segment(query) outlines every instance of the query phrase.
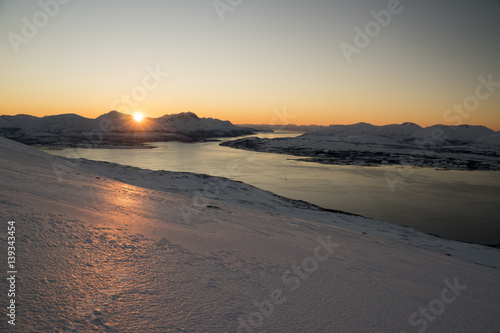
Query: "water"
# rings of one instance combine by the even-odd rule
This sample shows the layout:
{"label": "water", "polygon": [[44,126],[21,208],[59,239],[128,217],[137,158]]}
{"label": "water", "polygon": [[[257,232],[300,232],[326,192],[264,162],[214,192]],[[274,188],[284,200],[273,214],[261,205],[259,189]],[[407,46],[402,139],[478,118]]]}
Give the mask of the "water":
{"label": "water", "polygon": [[[158,149],[42,149],[55,155],[113,162],[148,169],[202,173],[217,176],[227,176],[286,197],[308,201],[322,207],[341,210],[406,226],[446,238],[485,244],[500,244],[500,172],[472,171],[446,171],[429,168],[398,168],[394,166],[369,167],[325,165],[294,160],[294,156],[278,154],[253,152],[218,146],[220,142],[187,143],[173,142],[151,143]],[[392,191],[386,179],[387,172],[400,176],[400,180]],[[275,133],[271,134],[259,134],[260,137],[271,137],[295,136],[301,133]],[[230,169],[238,172],[228,173]]]}

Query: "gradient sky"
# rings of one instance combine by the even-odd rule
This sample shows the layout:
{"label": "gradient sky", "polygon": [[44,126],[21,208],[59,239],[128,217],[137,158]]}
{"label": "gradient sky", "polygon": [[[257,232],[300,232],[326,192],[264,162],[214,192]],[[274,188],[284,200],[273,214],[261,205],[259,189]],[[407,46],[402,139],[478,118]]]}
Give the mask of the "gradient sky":
{"label": "gradient sky", "polygon": [[[355,27],[362,28],[375,18],[369,12],[387,10],[389,1],[369,0],[246,0],[224,12],[222,21],[211,0],[148,0],[136,1],[114,0],[65,0],[56,11],[52,0],[43,0],[55,14],[46,15],[39,1],[0,0],[0,114],[12,115],[22,113],[39,116],[73,112],[92,118],[114,109],[128,113],[140,110],[147,116],[156,117],[190,110],[203,117],[214,117],[238,123],[280,123],[279,119],[296,124],[348,124],[363,121],[379,125],[409,121],[423,125],[468,123],[500,130],[500,85],[484,97],[488,90],[480,88],[482,101],[461,113],[446,110],[467,99],[472,104],[480,76],[500,83],[500,1],[486,0],[401,0],[400,13],[392,14],[391,21],[370,39],[370,44],[352,56],[349,64],[340,47],[342,42],[354,45]],[[148,68],[170,73],[157,84],[149,75]],[[29,31],[25,22],[38,23],[38,32]],[[123,95],[136,95],[126,106]],[[26,37],[17,47],[12,43]],[[219,0],[227,5],[230,0]]]}

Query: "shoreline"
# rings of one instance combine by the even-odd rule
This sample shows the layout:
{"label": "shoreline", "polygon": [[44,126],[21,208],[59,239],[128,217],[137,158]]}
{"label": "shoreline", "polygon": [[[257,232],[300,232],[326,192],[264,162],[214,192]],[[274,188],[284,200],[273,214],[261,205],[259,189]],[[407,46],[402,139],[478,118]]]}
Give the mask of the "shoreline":
{"label": "shoreline", "polygon": [[[498,244],[495,240],[492,242],[485,242],[492,237],[486,237],[483,242],[479,241],[482,239],[474,239],[474,237],[465,237],[455,233],[447,234],[446,230],[439,230],[439,228],[432,228],[421,226],[417,223],[411,228],[416,228],[429,235],[441,235],[440,238],[450,240],[454,240],[467,243],[489,246],[497,246]],[[359,216],[365,216],[368,218],[375,218],[376,215],[371,214],[368,212],[361,209],[357,211],[351,207],[343,207],[340,210],[334,205],[321,206],[321,202],[308,200],[308,197],[295,196],[297,199],[302,200],[316,206],[326,210],[340,211]],[[416,166],[408,166],[407,168],[400,166],[396,166],[397,169],[401,168],[406,169],[406,173],[412,171],[411,169],[415,169],[416,172],[419,169],[437,170],[434,168]],[[348,166],[367,168],[381,168],[392,167],[386,164],[376,165],[360,165],[352,164]],[[387,221],[393,225],[398,225],[403,226],[407,225],[404,220],[392,220]],[[387,168],[388,172],[397,177],[399,170]],[[441,169],[437,171],[469,171],[471,170]],[[65,156],[74,157],[85,156],[81,154],[76,155],[72,153]],[[197,170],[192,174],[202,174],[207,173],[202,170]],[[259,188],[267,188],[257,185],[259,184],[254,184]],[[49,148],[49,150],[41,150],[50,152],[53,148]],[[59,148],[55,148],[55,154],[57,155],[56,151]],[[75,162],[71,162],[68,164],[75,164]],[[270,192],[274,190],[269,187]],[[289,159],[292,160],[302,160],[300,159]],[[76,149],[74,153],[79,153]],[[182,169],[177,171],[182,173]],[[79,160],[75,160],[77,164]],[[140,169],[141,165],[137,165]],[[154,169],[146,169],[150,171]],[[101,158],[101,161],[106,160]],[[473,170],[476,171],[483,171],[481,170]],[[385,175],[381,174],[382,178]],[[147,168],[146,166],[141,168]],[[280,194],[280,191],[276,192]],[[383,173],[384,168],[381,172]]]}
{"label": "shoreline", "polygon": [[377,166],[404,166],[425,167],[449,170],[492,171],[500,171],[500,157],[495,151],[493,155],[480,154],[473,151],[468,151],[463,148],[454,150],[448,147],[435,147],[432,151],[428,147],[408,146],[395,146],[371,144],[357,144],[333,141],[316,142],[314,147],[309,141],[305,142],[298,137],[289,139],[285,138],[265,139],[250,137],[225,142],[220,144],[221,146],[250,151],[290,155],[298,157],[296,161],[313,162],[331,165],[348,165],[372,167]]}
{"label": "shoreline", "polygon": [[[122,178],[114,178],[116,179],[131,183],[133,185],[140,186],[132,181],[131,173],[146,173],[154,177],[162,177],[166,176],[174,177],[178,174],[182,175],[186,177],[200,178],[212,183],[225,182],[240,184],[246,188],[241,191],[248,191],[249,188],[269,194],[273,197],[289,203],[293,206],[297,206],[303,209],[310,210],[311,212],[318,211],[328,213],[340,214],[354,217],[358,217],[376,222],[380,221],[394,227],[406,228],[419,233],[445,241],[449,241],[472,245],[477,245],[500,249],[500,243],[496,244],[487,244],[448,238],[435,234],[422,231],[410,226],[381,220],[342,210],[328,208],[303,200],[289,198],[261,188],[239,181],[228,178],[213,176],[206,174],[190,172],[180,172],[174,171],[154,170],[124,165],[112,162],[91,160],[83,158],[76,159],[74,158],[67,158],[76,161],[82,161],[81,165],[88,166],[96,165],[94,166],[104,165],[108,167],[122,169],[121,174]],[[159,189],[153,182],[152,186],[147,187],[153,189]],[[113,173],[106,173],[105,177],[110,177]],[[214,198],[214,200],[224,200],[223,196],[222,198]],[[125,170],[128,175],[125,177]],[[162,183],[159,179],[157,183]]]}
{"label": "shoreline", "polygon": [[311,157],[312,158],[306,158],[288,159],[291,160],[316,163],[328,165],[349,166],[372,167],[379,167],[390,166],[398,168],[403,168],[407,167],[412,168],[422,168],[433,169],[439,171],[469,171],[471,172],[476,171],[480,171],[491,172],[500,171],[500,168],[497,169],[493,168],[484,169],[476,168],[442,167],[430,165],[407,164],[395,163],[348,163],[344,163],[336,161],[331,161],[327,159],[323,159]]}

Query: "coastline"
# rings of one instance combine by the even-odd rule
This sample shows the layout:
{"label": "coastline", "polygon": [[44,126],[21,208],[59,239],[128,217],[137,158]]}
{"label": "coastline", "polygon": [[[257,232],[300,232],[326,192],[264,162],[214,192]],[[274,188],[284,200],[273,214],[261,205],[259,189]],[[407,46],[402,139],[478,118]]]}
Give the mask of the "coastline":
{"label": "coastline", "polygon": [[[467,170],[448,170],[450,174],[440,175],[443,170],[438,171],[434,168],[406,166],[373,165],[369,167],[356,165],[323,167],[319,164],[315,166],[310,163],[296,162],[293,156],[257,154],[220,147],[217,143],[207,144],[201,143],[187,144],[149,143],[158,147],[158,151],[117,152],[112,149],[105,151],[69,148],[63,152],[43,150],[56,155],[77,158],[82,158],[119,163],[145,169],[166,170],[223,176],[237,181],[241,181],[282,196],[305,201],[326,209],[339,210],[386,221],[394,225],[409,226],[428,234],[438,235],[444,239],[454,240],[490,246],[498,245],[499,240],[496,236],[495,213],[499,210],[490,205],[495,198],[490,186],[500,186],[495,177],[496,173],[477,171],[473,173],[462,174]],[[194,153],[207,167],[199,167],[198,163],[192,164],[190,157]],[[419,193],[429,193],[430,200],[421,200],[415,196]],[[310,168],[318,171],[308,176],[301,171]],[[305,189],[311,186],[317,187],[318,191],[310,193]],[[71,166],[80,164],[79,159],[66,163]],[[483,202],[490,202],[489,211],[483,209]],[[438,186],[429,185],[429,178],[442,185]],[[468,201],[466,192],[472,194],[472,201]],[[474,219],[480,219],[480,224],[473,223]],[[267,163],[276,167],[266,168]],[[455,209],[453,201],[459,205]],[[317,182],[319,177],[325,180]],[[450,200],[442,200],[448,196]],[[260,173],[264,178],[257,177]],[[67,168],[62,164],[61,169]],[[455,215],[460,218],[453,219]]]}
{"label": "coastline", "polygon": [[297,156],[299,161],[312,162],[334,165],[381,166],[386,165],[424,167],[453,170],[467,170],[500,171],[500,156],[496,151],[480,152],[462,147],[457,148],[421,146],[396,146],[366,143],[356,143],[328,140],[312,142],[299,137],[289,138],[264,139],[251,137],[224,142],[220,146],[259,152],[265,152]]}
{"label": "coastline", "polygon": [[[302,200],[290,199],[239,181],[235,181],[227,178],[187,172],[157,171],[135,167],[121,165],[117,163],[79,159],[81,167],[91,170],[102,176],[115,179],[135,186],[139,186],[151,189],[192,196],[194,207],[218,206],[221,202],[243,208],[251,207],[261,211],[293,217],[301,217],[306,216],[319,222],[329,224],[328,216],[332,214],[345,216],[349,222],[347,228],[366,234],[370,234],[385,237],[421,248],[433,249],[447,255],[455,255],[459,252],[450,251],[451,247],[442,248],[435,244],[440,242],[461,244],[458,248],[477,247],[475,246],[497,249],[497,245],[487,245],[444,238],[434,234],[422,232],[411,227],[379,220],[348,212],[325,208]],[[206,192],[206,188],[212,188],[216,195]],[[354,221],[358,218],[364,221],[361,225]]]}
{"label": "coastline", "polygon": [[[266,211],[276,211],[281,206],[287,207],[286,215],[295,216],[304,216],[304,210],[307,217],[308,213],[318,214],[339,214],[363,219],[376,225],[380,224],[384,225],[384,230],[381,234],[376,230],[375,235],[383,235],[390,230],[397,230],[401,231],[410,230],[418,240],[418,235],[448,242],[455,242],[460,244],[493,248],[497,248],[496,244],[482,244],[444,238],[437,235],[416,230],[409,226],[387,222],[349,212],[327,208],[302,200],[291,199],[256,187],[245,183],[227,178],[189,172],[158,171],[123,165],[111,162],[90,160],[83,158],[72,158],[47,155],[58,160],[57,164],[73,166],[66,173],[76,173],[80,170],[127,183],[136,186],[178,194],[191,196],[196,211],[196,206],[205,207],[211,202],[216,202],[212,206],[217,206],[217,202],[222,202],[245,208],[249,205],[255,209]],[[206,193],[207,186],[215,187],[216,195]],[[399,237],[390,237],[400,241]],[[41,154],[47,154],[40,149]],[[420,241],[416,247],[421,247]],[[319,218],[327,223],[323,217]],[[276,203],[278,207],[272,208]],[[359,227],[354,229],[360,231]],[[232,190],[227,191],[227,187]]]}
{"label": "coastline", "polygon": [[[440,239],[411,229],[376,220],[324,210],[304,202],[283,198],[244,183],[223,178],[184,172],[155,171],[110,163],[57,157],[24,145],[0,138],[0,220],[16,221],[17,253],[20,267],[18,273],[23,286],[16,295],[16,301],[24,306],[17,319],[21,331],[73,330],[82,331],[149,331],[183,329],[189,331],[237,331],[241,320],[259,309],[254,306],[266,301],[273,290],[280,290],[286,299],[260,328],[269,331],[289,331],[287,327],[322,330],[369,331],[375,321],[385,330],[398,331],[408,326],[408,318],[418,307],[414,304],[427,304],[438,295],[445,279],[469,287],[434,326],[438,330],[458,331],[463,325],[453,318],[463,318],[478,331],[487,331],[498,326],[497,310],[498,303],[491,293],[500,275],[500,249]],[[58,176],[53,169],[53,164],[74,165]],[[352,308],[364,315],[353,320]],[[380,299],[390,303],[391,307],[380,307]],[[330,244],[326,252],[317,244]],[[382,320],[389,310],[390,320]]]}

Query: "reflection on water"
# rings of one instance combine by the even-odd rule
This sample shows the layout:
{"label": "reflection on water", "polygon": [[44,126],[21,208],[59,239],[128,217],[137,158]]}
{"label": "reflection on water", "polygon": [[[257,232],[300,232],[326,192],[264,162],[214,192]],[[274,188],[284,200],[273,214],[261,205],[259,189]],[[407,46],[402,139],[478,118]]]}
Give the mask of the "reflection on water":
{"label": "reflection on water", "polygon": [[[396,186],[396,191],[392,192],[387,183],[384,172],[398,170],[393,166],[373,167],[343,166],[324,165],[293,160],[295,156],[245,151],[219,146],[219,142],[186,143],[174,142],[152,143],[157,149],[78,149],[44,150],[57,155],[72,157],[82,157],[95,160],[108,161],[147,169],[192,172],[220,176],[227,176],[290,198],[304,200],[326,208],[342,210],[411,227],[447,238],[487,244],[500,244],[500,225],[497,220],[500,215],[500,172],[468,171],[441,171],[428,168],[416,168],[410,176]],[[295,136],[299,133],[262,133],[261,137]],[[228,167],[234,172],[228,173]]]}

